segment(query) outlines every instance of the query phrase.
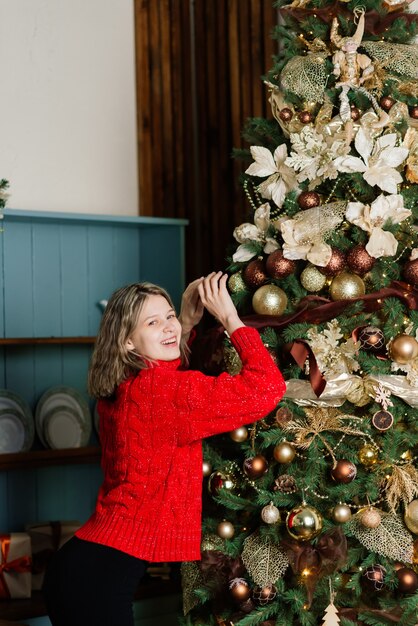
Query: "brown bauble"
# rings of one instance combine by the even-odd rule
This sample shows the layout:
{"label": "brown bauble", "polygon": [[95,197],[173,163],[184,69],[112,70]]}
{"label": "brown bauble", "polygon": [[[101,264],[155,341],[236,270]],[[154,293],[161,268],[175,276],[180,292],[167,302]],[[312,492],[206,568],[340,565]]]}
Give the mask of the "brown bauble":
{"label": "brown bauble", "polygon": [[298,112],[298,117],[299,121],[303,124],[308,124],[312,122],[313,120],[313,114],[309,111],[305,110],[299,113]]}
{"label": "brown bauble", "polygon": [[331,257],[329,261],[326,266],[322,267],[318,267],[321,273],[322,273],[326,276],[332,277],[343,271],[346,265],[346,258],[344,253],[340,250],[336,248],[332,248]]}
{"label": "brown bauble", "polygon": [[268,603],[274,600],[277,594],[277,589],[274,584],[269,584],[263,587],[259,586],[255,587],[253,591],[253,599],[261,605],[269,604]]}
{"label": "brown bauble", "polygon": [[359,333],[358,338],[361,348],[367,351],[374,352],[378,352],[383,349],[385,345],[385,341],[383,331],[377,327],[371,326],[366,326],[361,329]]}
{"label": "brown bauble", "polygon": [[347,253],[347,264],[350,269],[357,274],[363,275],[370,271],[373,267],[375,263],[376,259],[369,254],[366,249],[362,244],[358,244]]}
{"label": "brown bauble", "polygon": [[393,106],[395,104],[396,100],[390,96],[386,95],[388,96],[383,96],[380,100],[380,107],[386,111],[389,111]]}
{"label": "brown bauble", "polygon": [[380,591],[385,587],[384,578],[386,571],[384,567],[380,565],[376,564],[369,567],[364,571],[362,578],[362,582],[366,590]]}
{"label": "brown bauble", "polygon": [[407,567],[403,567],[395,571],[398,579],[398,590],[402,593],[410,594],[415,592],[418,588],[418,576],[414,570]]}
{"label": "brown bauble", "polygon": [[403,268],[403,276],[408,283],[415,286],[418,286],[418,258],[410,261],[406,262]]}
{"label": "brown bauble", "polygon": [[235,601],[240,602],[244,602],[251,597],[252,592],[248,582],[241,578],[235,578],[230,581],[229,586],[231,595]]}
{"label": "brown bauble", "polygon": [[264,456],[259,454],[252,457],[248,458],[244,461],[243,468],[244,472],[250,479],[254,479],[258,478],[262,476],[267,472],[268,468],[268,463]]}
{"label": "brown bauble", "polygon": [[321,200],[320,196],[317,192],[313,191],[304,191],[299,194],[297,201],[300,208],[304,210],[316,207],[321,204]]}
{"label": "brown bauble", "polygon": [[335,466],[331,471],[331,476],[335,482],[345,484],[349,483],[355,479],[357,473],[357,469],[354,463],[346,459],[338,460]]}
{"label": "brown bauble", "polygon": [[290,108],[286,107],[284,107],[284,108],[280,110],[279,117],[282,121],[287,122],[291,121],[291,120],[293,117],[293,112]]}
{"label": "brown bauble", "polygon": [[293,260],[285,258],[281,250],[276,250],[267,257],[265,266],[267,272],[270,277],[277,279],[281,279],[286,277],[294,273],[296,269],[296,262]]}
{"label": "brown bauble", "polygon": [[243,277],[246,284],[250,287],[254,288],[258,288],[266,282],[267,278],[264,261],[260,259],[255,259],[257,260],[250,261],[243,272]]}
{"label": "brown bauble", "polygon": [[359,120],[361,115],[361,111],[356,107],[355,106],[351,106],[351,118],[353,121],[357,121]]}
{"label": "brown bauble", "polygon": [[418,106],[412,106],[411,108],[410,106],[409,113],[410,117],[414,119],[418,119]]}
{"label": "brown bauble", "polygon": [[249,434],[248,429],[244,426],[242,426],[230,432],[230,436],[233,441],[239,443],[243,442],[248,438]]}
{"label": "brown bauble", "polygon": [[380,526],[382,519],[379,510],[371,506],[358,513],[360,522],[365,528],[374,529]]}

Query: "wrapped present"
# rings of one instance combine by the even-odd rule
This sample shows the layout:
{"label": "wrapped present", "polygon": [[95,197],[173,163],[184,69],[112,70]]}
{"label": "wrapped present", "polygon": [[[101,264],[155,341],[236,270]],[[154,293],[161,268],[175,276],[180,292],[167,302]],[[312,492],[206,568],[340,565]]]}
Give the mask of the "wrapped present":
{"label": "wrapped present", "polygon": [[4,600],[20,598],[27,598],[31,596],[31,541],[28,533],[16,532],[18,533],[0,534],[0,599]]}
{"label": "wrapped present", "polygon": [[64,543],[70,539],[81,525],[79,521],[50,521],[46,522],[40,522],[26,525],[26,530],[31,538],[32,546],[32,590],[41,590],[44,577],[47,566],[53,555]]}

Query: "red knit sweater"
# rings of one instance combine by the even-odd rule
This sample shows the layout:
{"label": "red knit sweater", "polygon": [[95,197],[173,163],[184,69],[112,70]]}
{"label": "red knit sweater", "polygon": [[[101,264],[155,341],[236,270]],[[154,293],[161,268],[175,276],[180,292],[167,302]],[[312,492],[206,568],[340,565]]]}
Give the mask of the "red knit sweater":
{"label": "red knit sweater", "polygon": [[98,408],[100,416],[100,432],[104,481],[100,489],[94,514],[76,533],[79,538],[103,544],[148,561],[179,561],[200,559],[201,526],[202,438],[231,430],[264,417],[275,408],[285,391],[285,384],[282,376],[255,329],[242,326],[231,335],[231,340],[243,363],[241,372],[234,376],[224,373],[217,377],[207,376],[199,372],[179,369],[180,361],[160,361],[119,385],[115,401],[100,401]]}

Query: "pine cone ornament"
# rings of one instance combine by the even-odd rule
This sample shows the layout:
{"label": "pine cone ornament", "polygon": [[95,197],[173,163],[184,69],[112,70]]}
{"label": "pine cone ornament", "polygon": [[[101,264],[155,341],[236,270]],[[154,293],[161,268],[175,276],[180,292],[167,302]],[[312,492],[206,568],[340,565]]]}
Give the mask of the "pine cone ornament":
{"label": "pine cone ornament", "polygon": [[294,477],[287,474],[284,474],[279,476],[279,477],[275,479],[275,485],[274,490],[283,493],[293,493],[297,490],[296,483]]}

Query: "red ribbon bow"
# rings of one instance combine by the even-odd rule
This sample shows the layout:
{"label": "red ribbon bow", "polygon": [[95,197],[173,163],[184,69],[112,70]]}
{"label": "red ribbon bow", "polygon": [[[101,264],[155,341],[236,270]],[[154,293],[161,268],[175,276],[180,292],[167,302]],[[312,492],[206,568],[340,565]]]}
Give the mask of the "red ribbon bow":
{"label": "red ribbon bow", "polygon": [[21,556],[11,561],[7,561],[10,548],[11,540],[11,534],[0,534],[1,553],[0,574],[0,598],[6,599],[10,599],[11,595],[5,578],[5,573],[16,573],[31,572],[31,558],[28,556]]}

